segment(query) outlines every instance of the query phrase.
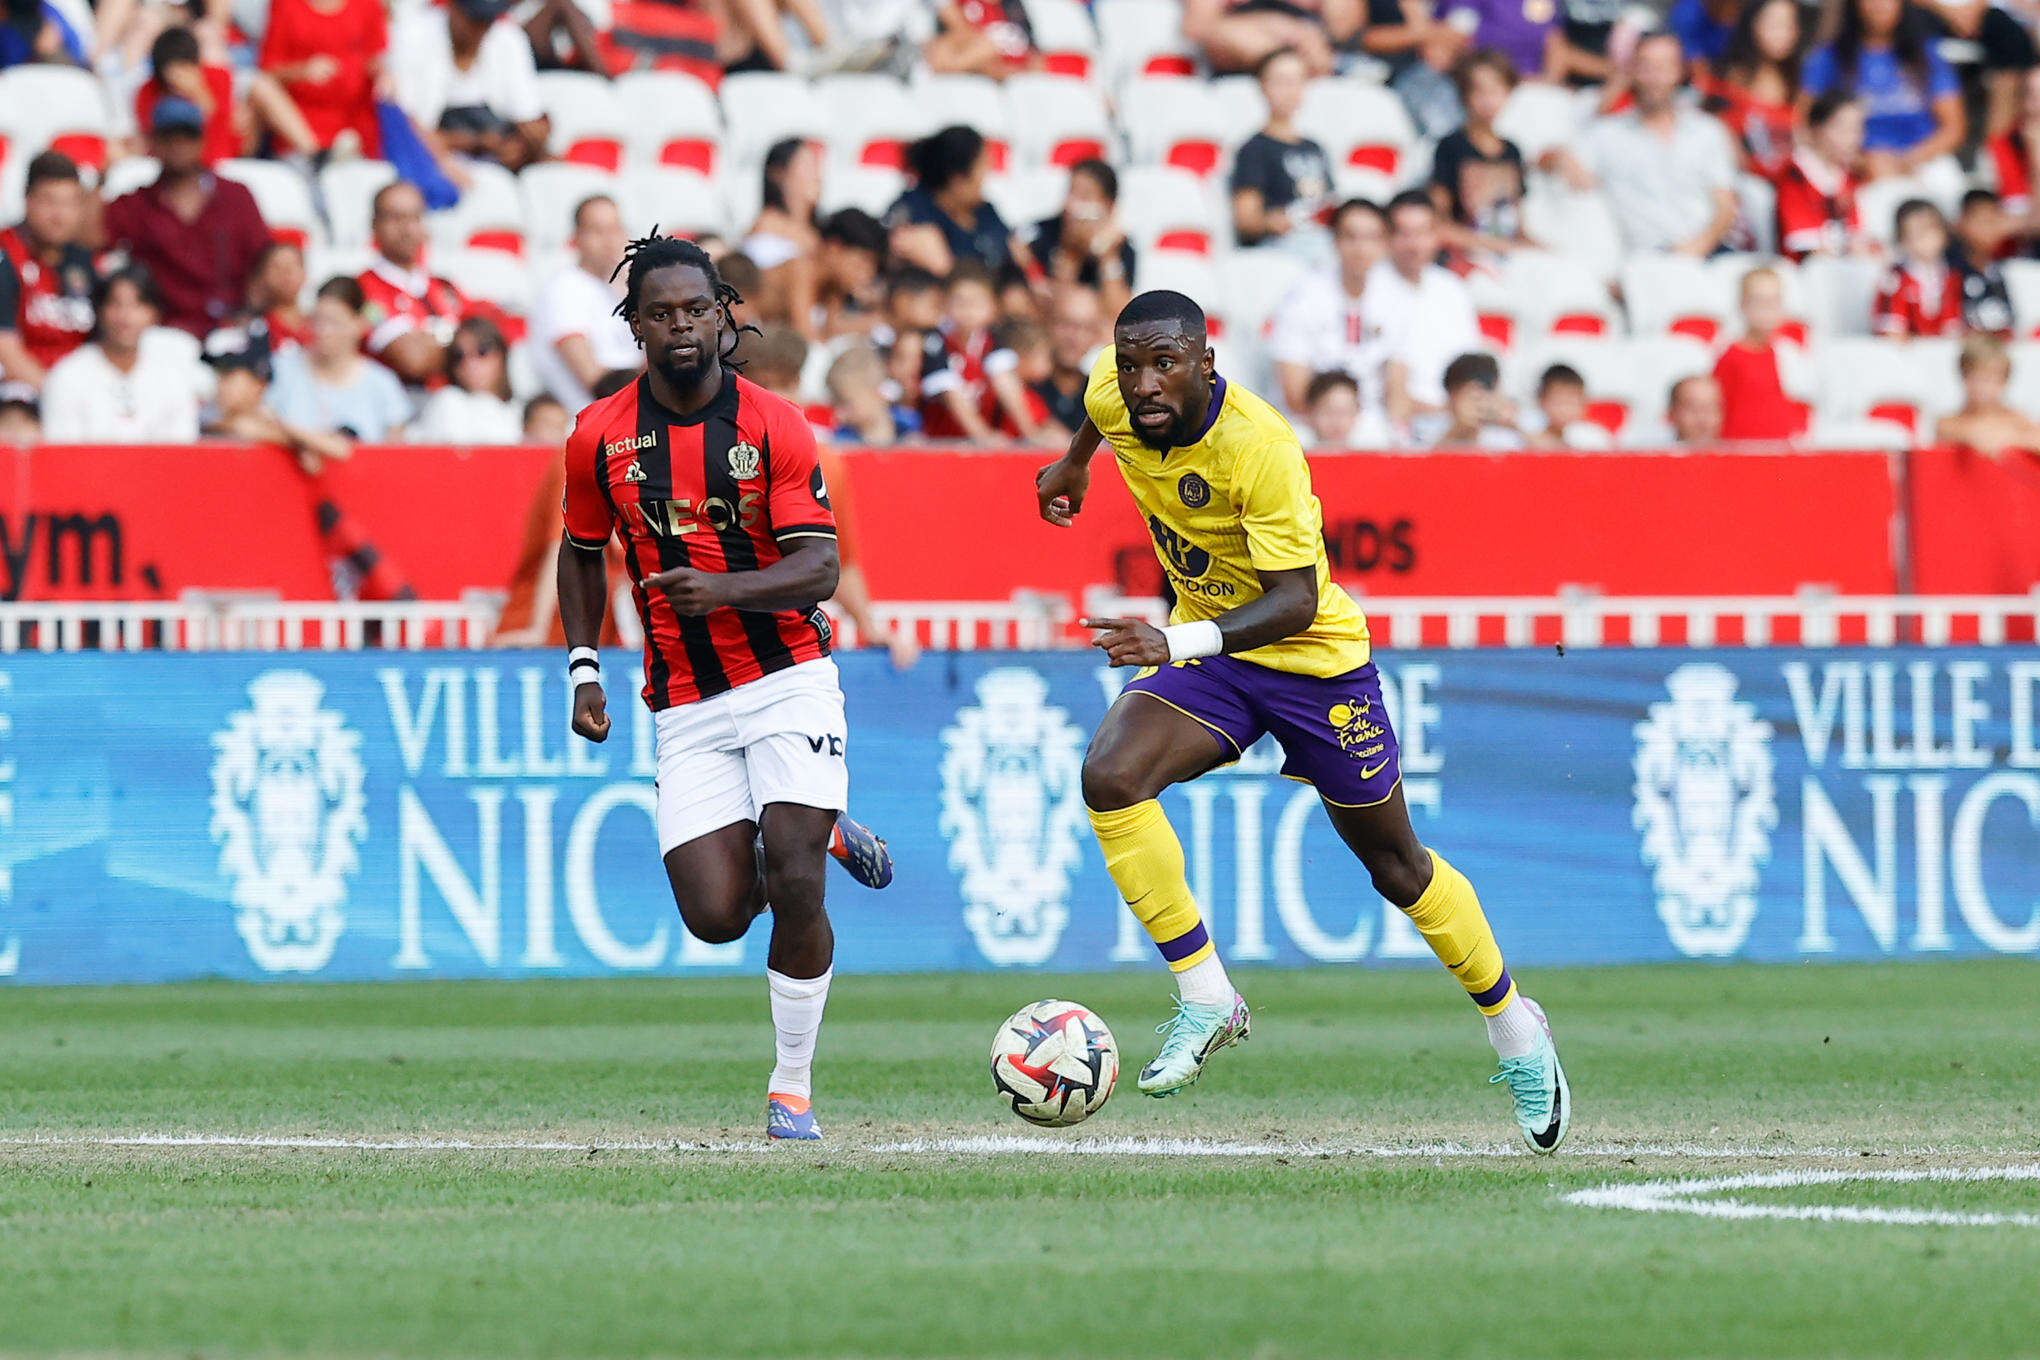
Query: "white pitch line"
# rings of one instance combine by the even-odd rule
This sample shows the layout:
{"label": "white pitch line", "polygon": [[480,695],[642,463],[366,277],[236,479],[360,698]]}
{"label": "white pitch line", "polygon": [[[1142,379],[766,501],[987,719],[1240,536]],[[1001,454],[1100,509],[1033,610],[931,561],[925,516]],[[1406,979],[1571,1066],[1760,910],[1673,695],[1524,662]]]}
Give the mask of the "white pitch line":
{"label": "white pitch line", "polygon": [[1672,1212],[1727,1219],[1761,1219],[1936,1226],[2040,1226],[2040,1214],[2017,1212],[1982,1212],[1827,1205],[1778,1205],[1715,1197],[1730,1190],[1783,1189],[1870,1182],[1893,1183],[1948,1183],[2040,1180],[2040,1164],[1972,1168],[1798,1170],[1696,1179],[1650,1181],[1627,1185],[1609,1185],[1567,1194],[1564,1201],[1580,1206],[1650,1212]]}
{"label": "white pitch line", "polygon": [[[1025,1155],[1038,1153],[1105,1156],[1405,1159],[1415,1158],[1514,1159],[1531,1156],[1520,1144],[1444,1142],[1364,1145],[1224,1141],[1187,1137],[1141,1136],[1076,1136],[1014,1134],[920,1137],[863,1145],[830,1139],[823,1148],[909,1156],[962,1154]],[[0,1136],[3,1147],[200,1148],[326,1151],[464,1152],[565,1152],[741,1153],[769,1151],[766,1141],[446,1139],[139,1133],[126,1135],[48,1135]],[[1573,1143],[1553,1161],[1561,1167],[1570,1155],[1703,1160],[1774,1160],[1786,1157],[1856,1158],[1867,1154],[1862,1147],[1792,1147],[1679,1143]],[[1963,1150],[1934,1146],[1867,1149],[1871,1155],[1948,1156]],[[1868,1173],[1820,1173],[1847,1179]],[[1693,1182],[1702,1188],[1712,1188],[1712,1182]],[[1638,1187],[1608,1187],[1610,1192]]]}

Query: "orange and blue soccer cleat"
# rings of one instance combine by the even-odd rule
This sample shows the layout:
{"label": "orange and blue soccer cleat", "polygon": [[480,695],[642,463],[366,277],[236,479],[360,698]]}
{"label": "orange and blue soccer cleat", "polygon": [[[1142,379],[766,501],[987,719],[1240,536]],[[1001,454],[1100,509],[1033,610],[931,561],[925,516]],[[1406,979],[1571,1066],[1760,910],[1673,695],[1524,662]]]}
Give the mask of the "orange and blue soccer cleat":
{"label": "orange and blue soccer cleat", "polygon": [[767,1137],[773,1140],[820,1140],[822,1135],[808,1099],[790,1094],[773,1093],[768,1095],[767,1114]]}
{"label": "orange and blue soccer cleat", "polygon": [[885,841],[845,812],[838,815],[829,845],[829,854],[842,864],[855,880],[871,889],[883,889],[893,881],[894,865]]}

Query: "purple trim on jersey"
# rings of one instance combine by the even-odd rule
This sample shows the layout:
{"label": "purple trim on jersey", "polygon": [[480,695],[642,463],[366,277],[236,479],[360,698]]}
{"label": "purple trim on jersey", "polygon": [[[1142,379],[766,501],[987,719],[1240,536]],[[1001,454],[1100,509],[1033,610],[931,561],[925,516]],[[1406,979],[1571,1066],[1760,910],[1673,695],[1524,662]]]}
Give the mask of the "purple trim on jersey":
{"label": "purple trim on jersey", "polygon": [[1514,983],[1505,967],[1496,983],[1490,988],[1471,994],[1472,999],[1480,1008],[1498,1004],[1506,996]]}
{"label": "purple trim on jersey", "polygon": [[1186,444],[1196,444],[1207,436],[1220,416],[1226,390],[1226,382],[1222,376],[1214,375],[1214,381],[1212,397],[1203,421],[1196,433]]}
{"label": "purple trim on jersey", "polygon": [[1191,930],[1171,940],[1157,942],[1157,948],[1165,960],[1172,963],[1179,961],[1204,948],[1210,942],[1207,930],[1201,920]]}

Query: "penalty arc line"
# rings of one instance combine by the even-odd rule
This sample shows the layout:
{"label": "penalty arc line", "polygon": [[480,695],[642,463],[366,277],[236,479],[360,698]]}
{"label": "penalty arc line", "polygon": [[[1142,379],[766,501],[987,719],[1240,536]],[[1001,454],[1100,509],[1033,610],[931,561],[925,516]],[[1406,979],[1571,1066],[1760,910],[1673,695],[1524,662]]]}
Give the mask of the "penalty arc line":
{"label": "penalty arc line", "polygon": [[1951,1210],[1753,1203],[1741,1199],[1715,1197],[1729,1191],[1869,1183],[1965,1183],[2040,1180],[2040,1163],[1976,1168],[1797,1170],[1697,1179],[1661,1180],[1576,1191],[1562,1197],[1564,1202],[1580,1206],[1743,1220],[1763,1219],[1917,1226],[2040,1226],[2040,1214],[2021,1212],[1968,1212]]}

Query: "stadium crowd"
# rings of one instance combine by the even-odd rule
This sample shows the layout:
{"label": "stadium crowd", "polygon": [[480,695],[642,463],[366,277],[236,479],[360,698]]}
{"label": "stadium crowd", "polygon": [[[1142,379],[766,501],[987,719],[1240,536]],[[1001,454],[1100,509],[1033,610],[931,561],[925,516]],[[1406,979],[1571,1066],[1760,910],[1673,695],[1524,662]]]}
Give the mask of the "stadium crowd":
{"label": "stadium crowd", "polygon": [[830,0],[451,0],[208,0],[184,4],[9,0],[0,50],[0,441],[278,441],[315,468],[360,441],[556,442],[573,410],[627,380],[639,361],[611,277],[628,237],[657,225],[704,242],[744,297],[746,373],[799,402],[832,441],[1059,442],[1081,419],[1089,363],[1134,289],[1173,286],[1207,306],[1225,369],[1268,392],[1316,446],[1610,447],[1760,440],[1875,447],[1940,437],[1992,452],[2040,446],[2040,360],[2027,341],[2040,325],[2040,63],[2033,0],[1676,0],[1666,12],[1603,0]]}

